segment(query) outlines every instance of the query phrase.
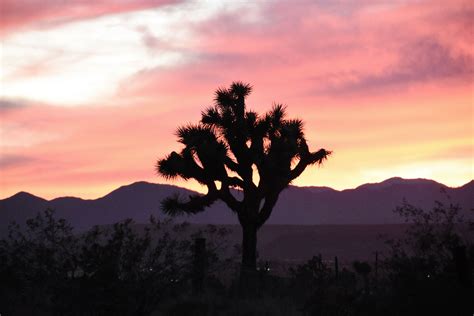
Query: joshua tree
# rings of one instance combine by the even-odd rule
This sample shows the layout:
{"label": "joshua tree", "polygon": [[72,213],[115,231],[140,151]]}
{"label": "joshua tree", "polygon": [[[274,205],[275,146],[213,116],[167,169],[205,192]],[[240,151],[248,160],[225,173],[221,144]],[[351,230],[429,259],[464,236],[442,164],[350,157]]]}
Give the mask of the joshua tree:
{"label": "joshua tree", "polygon": [[[180,152],[173,152],[163,159],[158,161],[156,167],[158,174],[170,179],[178,177],[185,179],[194,179],[207,187],[208,192],[204,195],[193,195],[185,199],[177,195],[168,198],[162,201],[162,208],[165,213],[173,215],[183,213],[193,214],[201,212],[218,200],[222,200],[237,216],[243,230],[242,255],[242,271],[256,270],[256,260],[257,231],[269,218],[281,192],[310,165],[322,163],[331,153],[323,148],[313,153],[309,149],[303,131],[303,122],[298,119],[286,119],[285,106],[275,105],[266,115],[260,115],[246,108],[245,99],[253,91],[250,85],[239,82],[233,82],[229,89],[219,88],[215,93],[215,105],[203,110],[201,120],[197,125],[190,124],[177,129],[178,140],[185,146]],[[237,189],[241,194],[233,194],[230,189]]]}

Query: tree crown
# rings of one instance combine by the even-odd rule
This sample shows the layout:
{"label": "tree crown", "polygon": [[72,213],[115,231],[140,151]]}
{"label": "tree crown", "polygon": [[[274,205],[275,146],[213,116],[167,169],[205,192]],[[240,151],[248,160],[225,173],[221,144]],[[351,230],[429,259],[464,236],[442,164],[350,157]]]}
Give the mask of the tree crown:
{"label": "tree crown", "polygon": [[[228,88],[219,88],[215,93],[215,104],[202,112],[201,121],[197,124],[191,124],[177,128],[178,141],[185,146],[180,152],[173,152],[157,162],[156,168],[158,173],[166,178],[172,179],[178,177],[185,179],[194,179],[208,188],[208,194],[191,196],[185,201],[176,195],[162,201],[162,209],[170,215],[181,212],[194,213],[202,211],[218,199],[223,200],[240,218],[247,209],[257,209],[254,215],[263,224],[277,200],[279,193],[304,171],[307,166],[322,163],[332,152],[322,149],[310,153],[303,129],[303,122],[299,119],[287,119],[285,106],[278,104],[274,105],[270,111],[262,115],[246,108],[245,99],[252,92],[252,86],[239,82],[235,82]],[[230,192],[231,187],[243,191],[243,200],[239,201]],[[252,179],[254,172],[258,172],[259,180],[257,185]],[[215,182],[220,182],[219,189]],[[265,204],[260,208],[262,200]],[[265,208],[269,210],[265,216]]]}

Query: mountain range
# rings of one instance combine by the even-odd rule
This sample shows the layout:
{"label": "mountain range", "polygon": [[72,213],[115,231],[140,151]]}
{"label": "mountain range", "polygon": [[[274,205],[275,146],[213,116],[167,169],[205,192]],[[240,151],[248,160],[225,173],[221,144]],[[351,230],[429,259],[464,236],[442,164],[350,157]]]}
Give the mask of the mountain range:
{"label": "mountain range", "polygon": [[[451,188],[432,180],[391,178],[382,182],[365,184],[353,189],[339,191],[326,187],[301,187],[291,186],[282,192],[268,224],[291,225],[364,224],[397,224],[405,221],[392,211],[405,200],[413,205],[424,208],[430,208],[434,206],[435,201],[459,203],[466,215],[472,218],[474,205],[474,180],[458,188]],[[132,184],[123,186],[98,199],[89,200],[73,197],[63,197],[47,200],[25,192],[21,192],[0,201],[0,234],[4,234],[10,222],[24,223],[26,219],[33,217],[37,212],[50,208],[55,209],[58,217],[65,218],[77,229],[86,229],[94,225],[110,224],[130,217],[139,223],[146,223],[151,215],[161,218],[165,216],[160,210],[160,200],[175,193],[186,195],[196,193],[180,187],[144,182],[137,182]],[[237,218],[224,204],[218,202],[204,212],[191,216],[181,215],[177,220],[185,220],[191,223],[202,224],[238,224]]]}

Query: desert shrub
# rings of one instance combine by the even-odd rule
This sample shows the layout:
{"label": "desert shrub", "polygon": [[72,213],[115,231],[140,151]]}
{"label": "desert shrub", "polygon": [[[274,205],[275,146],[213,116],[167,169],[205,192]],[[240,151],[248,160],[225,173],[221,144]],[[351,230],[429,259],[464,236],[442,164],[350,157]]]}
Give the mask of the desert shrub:
{"label": "desert shrub", "polygon": [[345,313],[349,305],[354,299],[355,287],[356,283],[354,274],[346,270],[341,271],[336,280],[336,275],[322,259],[321,255],[316,255],[305,263],[290,269],[290,292],[295,302],[300,306],[300,310],[306,315],[341,315]]}
{"label": "desert shrub", "polygon": [[474,296],[472,291],[473,263],[473,238],[472,221],[465,221],[459,206],[451,203],[447,205],[437,201],[432,210],[425,210],[406,203],[399,207],[394,211],[403,216],[410,225],[403,238],[396,240],[388,240],[390,250],[384,262],[385,277],[384,286],[389,289],[384,292],[391,304],[389,314],[398,315],[417,315],[421,314],[438,315],[459,315],[470,313],[474,310],[471,301]]}
{"label": "desert shrub", "polygon": [[[139,229],[132,220],[126,220],[107,227],[95,227],[82,234],[74,234],[72,227],[64,219],[56,219],[52,210],[48,210],[27,221],[25,229],[14,223],[10,226],[8,238],[0,240],[0,305],[5,314],[43,314],[78,315],[146,315],[155,310],[162,301],[168,298],[186,294],[189,288],[188,284],[192,276],[192,239],[198,235],[208,238],[207,256],[211,259],[209,263],[209,270],[215,269],[221,260],[215,252],[223,248],[227,231],[216,229],[210,226],[201,231],[191,233],[187,224],[175,224],[170,221],[157,221],[153,217],[144,229]],[[221,244],[215,244],[213,240],[221,240]]]}

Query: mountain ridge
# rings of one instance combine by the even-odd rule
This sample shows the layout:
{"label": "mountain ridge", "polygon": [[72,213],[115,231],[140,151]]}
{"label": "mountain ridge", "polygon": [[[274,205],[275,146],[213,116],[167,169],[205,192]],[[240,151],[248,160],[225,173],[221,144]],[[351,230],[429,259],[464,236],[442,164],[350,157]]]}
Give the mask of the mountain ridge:
{"label": "mountain ridge", "polygon": [[[325,191],[331,191],[342,192],[346,191],[355,190],[366,186],[388,184],[396,184],[400,180],[406,183],[406,182],[423,181],[428,182],[448,188],[453,189],[463,188],[464,187],[474,185],[474,179],[460,186],[456,187],[450,187],[444,184],[431,179],[421,178],[412,178],[392,177],[387,179],[380,182],[375,182],[365,183],[355,187],[356,188],[350,188],[339,190],[331,187],[325,186],[302,186],[290,185],[289,187],[295,188],[306,189],[311,189]],[[115,192],[132,186],[143,185],[159,185],[165,187],[173,188],[177,188],[194,192],[194,191],[179,186],[168,184],[148,182],[149,181],[136,181],[131,183],[119,186],[119,187],[100,197],[89,199],[85,199],[80,197],[72,196],[64,196],[56,197],[51,199],[47,199],[25,191],[20,191],[12,195],[12,196],[1,199],[0,198],[0,202],[14,197],[18,195],[26,194],[50,202],[59,199],[68,198],[72,198],[79,199],[85,201],[94,201],[105,197]]]}
{"label": "mountain ridge", "polygon": [[[303,187],[291,186],[282,192],[268,224],[295,225],[361,224],[398,224],[404,221],[392,211],[405,200],[418,207],[431,208],[436,200],[449,202],[448,196],[467,210],[474,208],[474,180],[460,187],[451,188],[432,180],[424,179],[413,179],[391,178],[379,183],[368,183],[355,188],[340,191],[325,187]],[[10,221],[21,223],[47,208],[55,209],[58,216],[64,218],[79,229],[87,229],[94,225],[110,224],[131,217],[138,223],[146,223],[150,216],[165,217],[160,208],[160,200],[172,194],[177,193],[184,195],[196,193],[187,189],[167,184],[160,184],[138,181],[118,188],[99,198],[87,200],[75,197],[59,197],[47,200],[26,192],[21,192],[0,201],[0,233],[5,230]],[[176,219],[198,224],[239,224],[236,216],[221,202],[217,202],[207,210],[192,216],[183,215]]]}

